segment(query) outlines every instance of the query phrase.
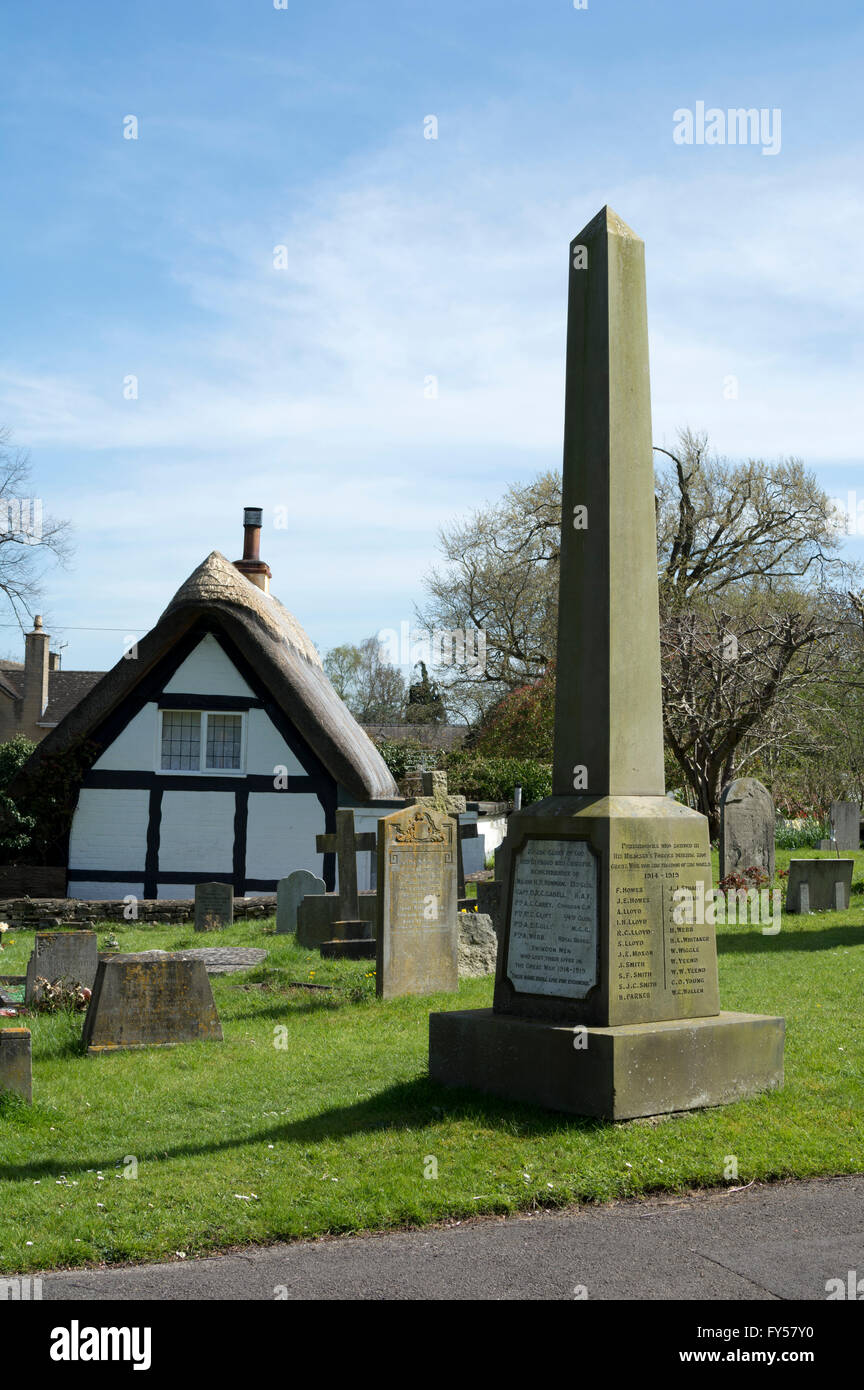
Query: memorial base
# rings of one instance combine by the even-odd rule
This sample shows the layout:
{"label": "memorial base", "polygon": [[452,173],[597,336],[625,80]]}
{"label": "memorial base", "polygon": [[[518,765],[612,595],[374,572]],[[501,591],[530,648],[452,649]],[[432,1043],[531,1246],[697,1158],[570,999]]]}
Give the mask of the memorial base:
{"label": "memorial base", "polygon": [[352,940],[336,939],[322,943],[319,948],[319,954],[324,959],[375,960],[377,950],[377,943],[375,939],[367,939],[360,938]]}
{"label": "memorial base", "polygon": [[498,1015],[491,1010],[439,1012],[430,1015],[429,1078],[449,1086],[460,1086],[555,1111],[611,1120],[622,1120],[726,1104],[783,1085],[784,1018],[728,1012],[702,1018],[580,1029],[565,1025]]}

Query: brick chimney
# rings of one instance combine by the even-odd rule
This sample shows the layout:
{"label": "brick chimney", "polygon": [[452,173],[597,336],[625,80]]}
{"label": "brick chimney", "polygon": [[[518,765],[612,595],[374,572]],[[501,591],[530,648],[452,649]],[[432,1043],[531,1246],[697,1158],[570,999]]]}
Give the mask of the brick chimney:
{"label": "brick chimney", "polygon": [[244,550],[242,559],[234,562],[236,568],[250,581],[266,593],[269,593],[269,586],[272,574],[268,565],[261,560],[259,552],[262,521],[262,508],[246,507],[244,511]]}
{"label": "brick chimney", "polygon": [[24,685],[21,713],[22,732],[26,733],[41,720],[48,703],[50,662],[49,657],[49,635],[43,631],[41,614],[34,617],[34,630],[25,635]]}

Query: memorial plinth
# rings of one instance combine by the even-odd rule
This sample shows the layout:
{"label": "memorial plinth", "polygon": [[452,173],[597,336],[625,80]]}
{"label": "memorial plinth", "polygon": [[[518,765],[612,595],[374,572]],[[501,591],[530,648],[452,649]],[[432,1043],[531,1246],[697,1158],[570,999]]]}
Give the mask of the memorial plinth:
{"label": "memorial plinth", "polygon": [[715,930],[686,909],[686,899],[702,904],[712,884],[707,819],[664,796],[658,590],[643,243],[606,207],[571,243],[553,785],[553,796],[512,814],[495,866],[503,886],[494,1009],[430,1015],[430,1078],[572,1113],[621,1119],[720,1104],[782,1084],[784,1021],[779,1018],[719,1011]]}

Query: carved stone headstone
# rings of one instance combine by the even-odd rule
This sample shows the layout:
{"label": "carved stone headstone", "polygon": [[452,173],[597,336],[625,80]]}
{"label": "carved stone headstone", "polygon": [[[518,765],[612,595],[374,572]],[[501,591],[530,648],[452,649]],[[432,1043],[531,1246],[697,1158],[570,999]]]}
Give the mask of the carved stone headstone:
{"label": "carved stone headstone", "polygon": [[426,994],[442,991],[455,991],[458,987],[457,856],[457,822],[452,815],[417,806],[411,806],[379,821],[378,855],[377,990],[379,997],[389,998],[405,994]]}
{"label": "carved stone headstone", "polygon": [[765,786],[755,778],[738,778],[728,783],[723,789],[720,802],[721,825],[720,834],[720,880],[733,873],[742,874],[750,867],[759,868],[773,878],[775,867],[775,809],[773,799]]}
{"label": "carved stone headstone", "polygon": [[325,881],[307,870],[296,870],[277,883],[277,899],[276,930],[277,934],[297,933],[297,909],[305,897],[319,896],[325,893]]}
{"label": "carved stone headstone", "polygon": [[204,961],[168,954],[154,958],[153,953],[122,953],[100,961],[90,1004],[85,1018],[82,1040],[90,1054],[129,1048],[163,1046],[192,1041],[222,1041],[222,1031]]}
{"label": "carved stone headstone", "polygon": [[195,931],[209,931],[220,930],[233,924],[234,893],[232,885],[216,881],[195,884],[195,903],[194,926]]}
{"label": "carved stone headstone", "polygon": [[857,803],[846,801],[835,801],[831,803],[830,812],[832,848],[836,848],[840,852],[857,851],[860,847],[861,808]]}
{"label": "carved stone headstone", "polygon": [[783,1019],[720,1011],[714,929],[685,908],[712,888],[710,849],[706,817],[667,798],[664,789],[655,507],[643,242],[606,206],[578,235],[569,250],[570,296],[568,318],[553,795],[512,813],[496,869],[504,884],[493,1010],[443,1012],[430,1015],[430,1078],[572,1113],[618,1120],[718,1104],[782,1084]]}
{"label": "carved stone headstone", "polygon": [[37,932],[34,941],[34,949],[27,965],[25,988],[25,1002],[30,1003],[36,992],[36,980],[41,978],[53,983],[61,980],[71,986],[77,984],[92,990],[96,975],[98,963],[98,945],[96,932],[89,930]]}

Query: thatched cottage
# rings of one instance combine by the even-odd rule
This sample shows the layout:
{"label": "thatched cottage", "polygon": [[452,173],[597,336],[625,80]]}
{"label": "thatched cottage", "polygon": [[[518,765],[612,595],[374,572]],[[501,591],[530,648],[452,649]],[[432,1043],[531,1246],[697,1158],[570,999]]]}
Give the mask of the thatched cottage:
{"label": "thatched cottage", "polygon": [[258,558],[261,510],[245,509],[243,559],[231,564],[216,550],[186,579],[153,629],[113,669],[104,674],[45,737],[26,766],[28,777],[66,751],[85,755],[68,838],[67,893],[81,899],[190,897],[198,881],[232,881],[237,896],[274,892],[279,878],[300,867],[320,873],[330,889],[335,885],[335,856],[316,853],[315,834],[334,831],[336,807],[355,806],[358,830],[371,829],[378,818],[403,802],[386,764],[326,678],[318,652],[295,618],[270,591],[270,568]]}

